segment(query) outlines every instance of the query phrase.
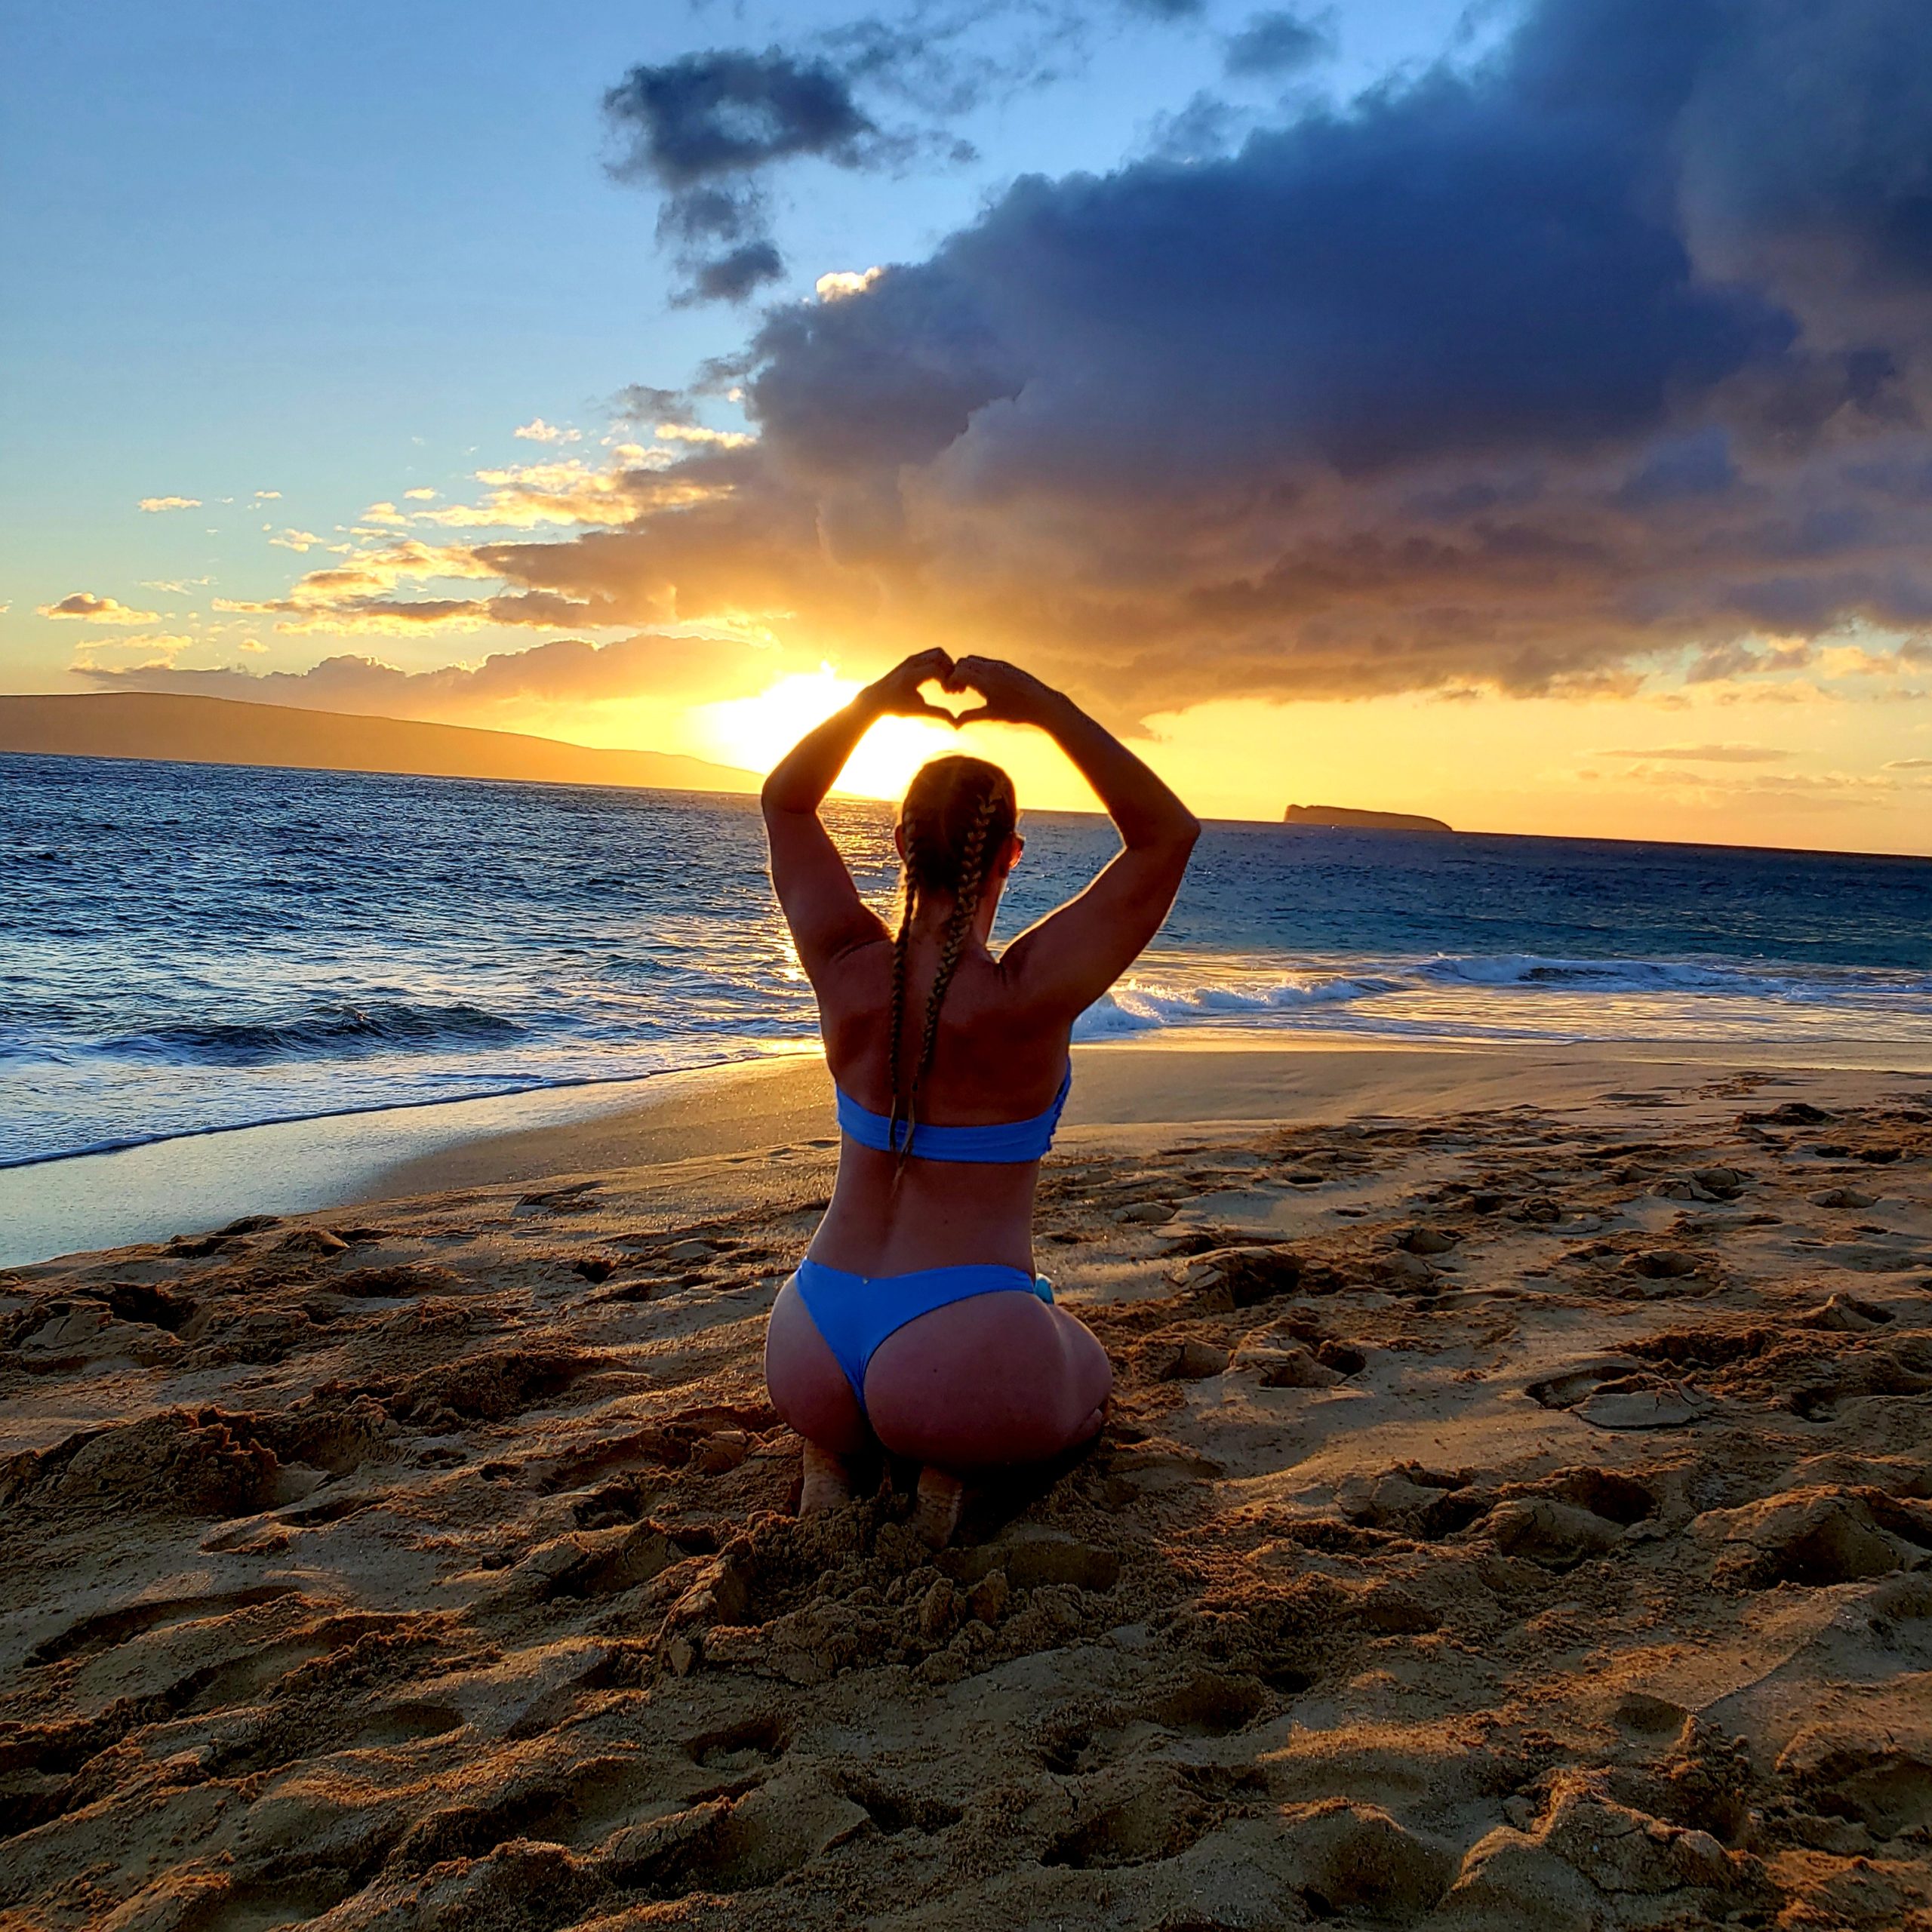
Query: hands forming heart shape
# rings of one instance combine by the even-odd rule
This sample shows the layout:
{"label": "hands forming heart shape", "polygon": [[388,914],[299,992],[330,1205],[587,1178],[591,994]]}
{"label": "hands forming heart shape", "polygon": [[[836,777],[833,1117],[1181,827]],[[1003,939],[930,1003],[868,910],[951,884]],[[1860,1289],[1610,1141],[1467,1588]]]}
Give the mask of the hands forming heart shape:
{"label": "hands forming heart shape", "polygon": [[[1058,697],[1050,686],[1012,664],[991,657],[970,655],[957,660],[935,648],[906,658],[871,688],[883,709],[892,715],[924,716],[941,720],[956,728],[978,721],[1041,724],[1048,706]],[[927,699],[921,688],[936,684],[943,694],[976,695],[981,701],[977,706],[955,712]]]}

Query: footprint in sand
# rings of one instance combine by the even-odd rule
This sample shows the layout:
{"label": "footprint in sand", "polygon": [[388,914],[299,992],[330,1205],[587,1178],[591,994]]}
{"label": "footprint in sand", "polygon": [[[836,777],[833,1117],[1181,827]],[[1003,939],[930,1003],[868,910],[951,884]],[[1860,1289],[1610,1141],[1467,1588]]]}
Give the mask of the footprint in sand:
{"label": "footprint in sand", "polygon": [[1799,1318],[1800,1324],[1807,1328],[1840,1333],[1867,1332],[1891,1323],[1895,1319],[1890,1309],[1847,1294],[1834,1293],[1823,1305]]}
{"label": "footprint in sand", "polygon": [[1566,1411],[1595,1426],[1613,1430],[1635,1430],[1684,1426],[1701,1420],[1714,1412],[1715,1402],[1690,1383],[1657,1375],[1632,1357],[1606,1356],[1589,1359],[1530,1385],[1525,1392],[1546,1408]]}
{"label": "footprint in sand", "polygon": [[1640,1430],[1686,1426],[1704,1420],[1713,1412],[1715,1404],[1690,1385],[1644,1375],[1604,1385],[1577,1405],[1574,1413],[1581,1420],[1598,1427],[1614,1430]]}

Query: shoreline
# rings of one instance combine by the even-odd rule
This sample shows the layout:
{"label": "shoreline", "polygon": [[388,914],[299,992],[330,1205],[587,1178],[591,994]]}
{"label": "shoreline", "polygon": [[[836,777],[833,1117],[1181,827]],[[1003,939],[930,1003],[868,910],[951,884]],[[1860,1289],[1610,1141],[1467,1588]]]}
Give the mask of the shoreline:
{"label": "shoreline", "polygon": [[[223,1129],[0,1168],[0,1269],[215,1229],[251,1214],[304,1214],[464,1188],[531,1183],[623,1168],[654,1168],[700,1157],[739,1158],[786,1143],[824,1150],[835,1146],[830,1082],[817,1051],[807,1048],[640,1076],[451,1101],[423,1103]],[[1075,1046],[1075,1081],[1062,1131],[1069,1140],[1103,1131],[1338,1119],[1432,1111],[1458,1096],[1466,1105],[1574,1103],[1617,1078],[1617,1069],[1676,1069],[1688,1078],[1721,1072],[1932,1078],[1932,1067],[1894,1047],[1844,1041],[1828,1053],[1789,1047],[1745,1052],[1731,1041],[1603,1043],[1574,1046],[1247,1032],[1201,1027]]]}
{"label": "shoreline", "polygon": [[0,1267],[26,1264],[26,1251],[73,1230],[103,1229],[100,1239],[60,1249],[68,1254],[210,1229],[249,1213],[305,1214],[380,1197],[370,1191],[388,1170],[439,1147],[515,1131],[549,1131],[638,1106],[641,1091],[673,1087],[767,1063],[749,1059],[622,1078],[449,1100],[413,1103],[197,1131],[109,1149],[45,1158],[0,1169]]}

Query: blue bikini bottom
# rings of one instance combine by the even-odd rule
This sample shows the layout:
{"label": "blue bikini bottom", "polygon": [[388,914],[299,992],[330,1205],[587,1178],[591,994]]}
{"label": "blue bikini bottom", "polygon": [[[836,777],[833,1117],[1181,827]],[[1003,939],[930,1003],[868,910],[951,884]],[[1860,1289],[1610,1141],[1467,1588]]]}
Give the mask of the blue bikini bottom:
{"label": "blue bikini bottom", "polygon": [[1054,1296],[1049,1281],[1009,1266],[991,1264],[961,1265],[871,1278],[829,1267],[808,1258],[801,1260],[793,1277],[811,1320],[838,1362],[863,1410],[865,1376],[872,1356],[888,1337],[914,1319],[954,1303],[995,1292],[1024,1292],[1051,1305]]}

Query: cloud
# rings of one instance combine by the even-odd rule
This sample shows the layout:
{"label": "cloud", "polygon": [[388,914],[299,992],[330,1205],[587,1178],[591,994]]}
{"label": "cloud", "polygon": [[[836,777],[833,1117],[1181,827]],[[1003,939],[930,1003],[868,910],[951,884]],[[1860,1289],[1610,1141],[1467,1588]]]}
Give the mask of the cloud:
{"label": "cloud", "polygon": [[[298,632],[708,626],[867,666],[919,639],[1020,657],[1121,722],[1219,698],[1427,691],[1629,692],[1648,677],[1755,695],[1841,681],[1914,696],[1894,671],[1932,661],[1932,250],[1921,194],[1932,174],[1932,115],[1906,112],[1932,68],[1932,11],[1903,0],[1527,0],[1515,33],[1478,62],[1389,81],[1351,105],[1299,108],[1226,149],[1014,183],[928,254],[771,310],[699,386],[741,398],[755,440],[696,425],[689,392],[638,386],[612,406],[638,432],[599,464],[561,454],[479,472],[480,502],[374,508],[411,530],[462,533],[446,546],[392,532],[253,610]],[[669,119],[635,121],[648,168],[709,262],[762,234],[732,232],[768,168],[836,154],[839,137],[714,75]],[[857,40],[826,65],[882,143],[908,69],[866,66]],[[1617,753],[1666,768],[1712,746]]]}
{"label": "cloud", "polygon": [[786,264],[773,235],[772,179],[791,165],[813,160],[848,170],[905,168],[922,158],[952,166],[977,158],[971,144],[948,131],[948,124],[989,102],[1077,73],[1098,40],[1115,38],[1133,16],[1155,24],[1199,26],[1205,13],[1202,0],[1119,0],[1097,9],[1088,0],[903,0],[890,19],[876,13],[832,24],[788,47],[712,48],[632,69],[603,99],[614,149],[608,167],[615,179],[654,188],[662,196],[657,235],[688,279],[675,300],[742,302],[784,275]]}
{"label": "cloud", "polygon": [[572,443],[580,440],[580,432],[574,429],[564,429],[547,423],[540,416],[516,428],[512,433],[516,438],[543,444]]}
{"label": "cloud", "polygon": [[405,500],[427,501],[434,500],[439,494],[434,488],[419,487],[405,490],[402,494]]}
{"label": "cloud", "polygon": [[695,424],[666,423],[657,425],[654,434],[661,441],[689,445],[712,446],[724,449],[743,448],[750,446],[756,438],[743,432],[723,431]]}
{"label": "cloud", "polygon": [[1234,78],[1275,77],[1303,69],[1327,56],[1334,49],[1333,29],[1327,17],[1312,21],[1287,11],[1259,12],[1226,42],[1224,62],[1226,73]]}
{"label": "cloud", "polygon": [[694,414],[688,395],[682,390],[638,383],[626,386],[611,399],[610,408],[613,419],[618,423],[664,422],[689,423]]}
{"label": "cloud", "polygon": [[[1225,152],[1015,183],[923,259],[889,265],[862,290],[774,309],[717,377],[740,382],[758,443],[673,463],[620,521],[571,541],[487,546],[508,581],[651,622],[732,610],[869,663],[909,635],[1025,657],[1120,718],[1223,697],[1487,688],[1519,692],[1622,690],[1661,667],[1721,683],[1795,674],[1822,644],[1854,630],[1900,659],[1932,626],[1932,112],[1907,112],[1932,85],[1932,11],[1913,0],[1531,0],[1513,35],[1477,63],[1387,82],[1349,106],[1306,108]],[[745,141],[783,147],[790,123],[752,116]]]}
{"label": "cloud", "polygon": [[149,513],[161,513],[202,506],[202,500],[177,495],[147,497],[140,500],[138,507],[140,511]]}
{"label": "cloud", "polygon": [[1882,768],[1885,771],[1932,771],[1932,758],[1915,758],[1887,761]]}
{"label": "cloud", "polygon": [[1607,749],[1595,754],[1599,757],[1706,763],[1755,764],[1782,761],[1792,755],[1783,749],[1750,744],[1706,743],[1632,749]]}
{"label": "cloud", "polygon": [[781,278],[784,271],[783,260],[773,241],[762,237],[744,242],[724,254],[693,264],[691,283],[678,299],[683,303],[721,301],[735,303],[744,301],[761,285]]}
{"label": "cloud", "polygon": [[163,633],[141,633],[128,636],[85,639],[79,645],[72,669],[85,672],[98,668],[103,657],[109,654],[140,653],[145,666],[170,666],[181,653],[192,647],[198,640],[188,635]]}
{"label": "cloud", "polygon": [[[668,600],[650,590],[560,592],[521,581],[503,560],[521,555],[526,546],[424,541],[416,525],[474,533],[566,528],[632,528],[645,515],[728,500],[754,441],[745,434],[675,423],[658,425],[659,446],[620,445],[613,465],[599,468],[574,457],[478,470],[476,478],[488,486],[482,502],[402,511],[386,500],[368,506],[355,534],[371,540],[359,547],[325,543],[312,532],[291,528],[268,539],[271,544],[302,553],[319,546],[340,559],[304,574],[284,596],[248,599],[214,597],[211,608],[217,613],[274,618],[277,630],[290,634],[405,634],[493,627],[618,627],[658,620]],[[109,600],[78,593],[45,613],[122,623],[147,621],[155,614],[131,612]],[[443,579],[497,586],[481,595],[402,595],[404,589]],[[719,614],[735,621],[738,608],[721,603]],[[420,501],[435,491],[405,492]]]}
{"label": "cloud", "polygon": [[257,490],[253,493],[254,500],[259,501],[279,500],[282,493],[278,491],[269,490]]}
{"label": "cloud", "polygon": [[211,609],[220,614],[273,617],[283,632],[401,632],[433,629],[472,629],[489,622],[555,623],[583,608],[571,600],[549,595],[405,599],[394,595],[399,585],[451,579],[491,581],[499,574],[466,545],[432,546],[412,537],[351,553],[340,561],[305,574],[285,598],[263,599],[211,598]]}
{"label": "cloud", "polygon": [[835,301],[863,293],[884,272],[882,266],[875,265],[863,271],[830,271],[819,275],[814,285],[814,291],[821,301]]}
{"label": "cloud", "polygon": [[648,176],[675,191],[723,177],[744,175],[774,161],[809,153],[856,165],[878,129],[856,104],[845,78],[823,62],[798,60],[774,48],[761,54],[723,51],[693,54],[663,65],[635,66],[605,97],[605,110],[627,145],[613,166],[620,175]]}
{"label": "cloud", "polygon": [[77,620],[88,623],[118,625],[142,624],[154,621],[158,614],[155,611],[133,609],[111,597],[76,591],[55,602],[37,606],[38,614],[44,617]]}
{"label": "cloud", "polygon": [[604,97],[604,112],[620,146],[610,169],[619,180],[650,181],[666,193],[658,230],[692,279],[687,293],[694,299],[737,301],[783,273],[783,260],[766,230],[767,206],[756,177],[775,164],[809,155],[851,169],[866,166],[893,144],[855,101],[849,81],[826,61],[798,58],[774,47],[761,53],[723,49],[693,54],[663,64],[635,67]]}
{"label": "cloud", "polygon": [[[553,525],[625,526],[649,508],[670,509],[697,500],[714,486],[692,472],[674,480],[666,474],[667,456],[629,445],[620,451],[618,466],[599,469],[577,458],[483,469],[475,474],[488,488],[483,502],[475,505],[453,505],[415,513],[414,521],[447,528],[527,529]],[[727,442],[722,432],[700,432],[670,425],[673,432],[693,441]],[[624,451],[635,451],[626,463]]]}
{"label": "cloud", "polygon": [[771,675],[771,655],[740,638],[640,634],[599,645],[573,638],[557,639],[523,651],[492,654],[480,663],[412,673],[365,655],[335,655],[303,672],[251,672],[240,669],[183,671],[153,663],[118,669],[83,663],[76,669],[97,686],[219,696],[365,715],[438,720],[514,719],[534,707],[564,707],[673,697],[697,703],[758,688]]}

